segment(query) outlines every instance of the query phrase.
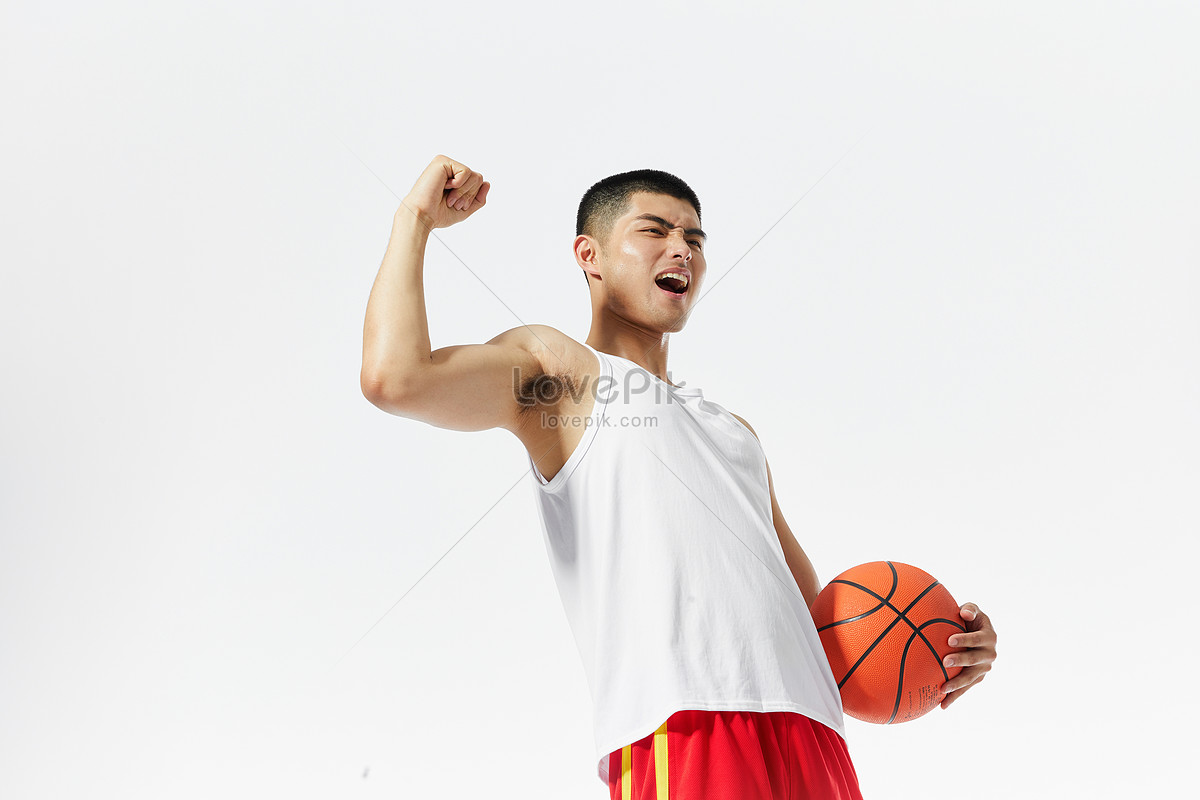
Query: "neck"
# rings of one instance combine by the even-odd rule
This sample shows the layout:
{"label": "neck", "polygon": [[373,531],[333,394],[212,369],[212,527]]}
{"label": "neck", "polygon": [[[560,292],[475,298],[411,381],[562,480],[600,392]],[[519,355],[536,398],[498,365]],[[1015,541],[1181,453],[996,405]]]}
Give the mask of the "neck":
{"label": "neck", "polygon": [[667,377],[667,369],[669,342],[669,333],[656,334],[627,325],[615,327],[606,327],[593,324],[585,342],[595,350],[630,360],[665,382],[671,383]]}

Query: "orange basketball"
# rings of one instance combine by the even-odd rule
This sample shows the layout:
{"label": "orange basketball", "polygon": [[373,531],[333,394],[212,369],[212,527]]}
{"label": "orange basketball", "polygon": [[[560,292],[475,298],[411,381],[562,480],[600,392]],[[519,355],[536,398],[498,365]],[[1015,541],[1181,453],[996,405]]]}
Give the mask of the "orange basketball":
{"label": "orange basketball", "polygon": [[948,637],[965,629],[952,596],[935,578],[915,567],[898,562],[880,561],[855,566],[834,578],[819,594],[810,609],[842,697],[844,712],[869,723],[890,724],[917,719],[942,702],[945,696],[939,688],[961,671],[961,667],[943,667],[944,656],[965,649],[948,646]]}

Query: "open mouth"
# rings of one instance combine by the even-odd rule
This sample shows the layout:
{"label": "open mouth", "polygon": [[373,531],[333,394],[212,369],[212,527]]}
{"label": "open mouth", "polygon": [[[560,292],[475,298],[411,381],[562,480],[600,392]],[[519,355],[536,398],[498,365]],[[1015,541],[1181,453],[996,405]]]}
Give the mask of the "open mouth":
{"label": "open mouth", "polygon": [[665,273],[656,277],[655,281],[658,286],[666,291],[679,295],[686,293],[689,283],[689,277],[680,273]]}

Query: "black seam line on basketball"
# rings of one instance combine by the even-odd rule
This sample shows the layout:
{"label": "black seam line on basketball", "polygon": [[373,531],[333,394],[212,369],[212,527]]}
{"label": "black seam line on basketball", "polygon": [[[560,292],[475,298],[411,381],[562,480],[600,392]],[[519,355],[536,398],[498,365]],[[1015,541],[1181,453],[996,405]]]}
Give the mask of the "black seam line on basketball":
{"label": "black seam line on basketball", "polygon": [[943,623],[948,624],[961,631],[965,631],[964,627],[950,620],[941,618],[935,618],[922,623],[914,633],[913,637],[920,636],[939,665],[944,679],[948,681],[950,679],[945,667],[936,649],[923,633],[921,629],[935,623]]}
{"label": "black seam line on basketball", "polygon": [[903,693],[906,660],[911,645],[917,633],[913,633],[909,638],[905,645],[899,667],[897,694],[892,712],[886,724],[892,724],[898,712],[898,709]]}
{"label": "black seam line on basketball", "polygon": [[880,601],[878,606],[860,615],[849,619],[836,621],[827,625],[818,628],[818,632],[834,626],[851,622],[861,619],[884,607],[891,607],[896,610],[888,601],[892,595],[891,591],[886,598],[881,596],[864,586],[850,581],[839,579],[835,579],[830,582],[831,584],[836,583],[856,588],[872,596],[876,599]]}
{"label": "black seam line on basketball", "polygon": [[849,581],[835,579],[835,581],[858,588],[877,599],[897,613],[897,617],[879,636],[851,667],[838,683],[839,691],[874,649],[899,622],[902,616],[896,608],[890,605],[890,601],[898,587],[898,574],[893,564],[889,561],[886,563],[892,573],[893,581],[886,597],[882,597],[863,586]]}
{"label": "black seam line on basketball", "polygon": [[[916,627],[906,616],[913,606],[940,583],[935,581],[918,595],[905,609],[901,610],[889,602],[892,592],[885,598],[864,586],[846,580],[835,580],[830,583],[840,583],[857,588],[878,600],[893,611],[915,631]],[[832,625],[822,627],[819,631]]]}
{"label": "black seam line on basketball", "polygon": [[903,683],[905,675],[905,666],[908,653],[912,644],[916,638],[920,637],[932,654],[942,673],[944,680],[949,681],[949,676],[936,650],[925,635],[920,630],[932,624],[941,623],[948,624],[959,629],[964,630],[963,626],[945,618],[935,618],[922,623],[909,638],[903,650],[899,670],[899,679],[896,699],[891,716],[886,724],[892,724],[898,712],[899,705],[903,695]]}
{"label": "black seam line on basketball", "polygon": [[818,633],[834,627],[858,621],[869,616],[887,605],[886,603],[880,603],[879,605],[859,615],[849,618],[832,622],[826,625],[817,628]]}
{"label": "black seam line on basketball", "polygon": [[925,596],[936,587],[940,585],[936,580],[914,598],[902,611],[898,611],[904,618],[906,623],[916,631],[916,626],[906,617],[910,610]]}
{"label": "black seam line on basketball", "polygon": [[889,602],[898,582],[898,576],[890,562],[886,562],[892,569],[893,573],[896,577],[892,590],[890,590],[887,598],[883,598],[871,590],[848,581],[839,581],[845,584],[854,586],[882,601],[897,614],[897,618],[884,630],[848,671],[838,683],[839,690],[885,636],[902,620],[916,632],[917,628],[906,616],[913,606],[940,583],[936,580],[924,590],[902,611],[898,609]]}
{"label": "black seam line on basketball", "polygon": [[[862,614],[848,619],[836,621],[817,629],[818,633],[836,626],[861,620],[886,606],[898,587],[898,574],[891,562],[886,562],[892,573],[893,581],[886,598],[875,597],[881,601],[879,605]],[[830,583],[838,583],[858,588],[865,592],[873,594],[865,587],[853,582],[842,579],[835,579]]]}
{"label": "black seam line on basketball", "polygon": [[902,617],[897,616],[867,649],[854,664],[850,668],[838,683],[839,691],[863,662],[888,633],[901,621]]}

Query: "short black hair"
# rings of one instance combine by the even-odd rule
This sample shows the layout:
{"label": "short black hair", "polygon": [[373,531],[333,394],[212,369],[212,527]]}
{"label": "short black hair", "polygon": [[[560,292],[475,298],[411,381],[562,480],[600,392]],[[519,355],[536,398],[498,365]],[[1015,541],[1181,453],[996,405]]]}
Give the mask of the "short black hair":
{"label": "short black hair", "polygon": [[597,182],[588,189],[581,200],[577,214],[576,236],[589,235],[596,239],[602,247],[610,235],[617,219],[628,210],[631,196],[639,191],[666,195],[689,202],[695,209],[699,220],[701,213],[701,204],[695,192],[680,178],[664,171],[652,169],[642,169],[612,175]]}

